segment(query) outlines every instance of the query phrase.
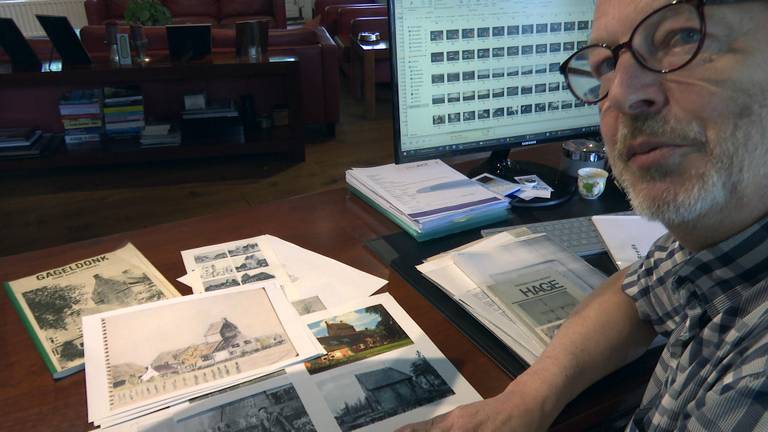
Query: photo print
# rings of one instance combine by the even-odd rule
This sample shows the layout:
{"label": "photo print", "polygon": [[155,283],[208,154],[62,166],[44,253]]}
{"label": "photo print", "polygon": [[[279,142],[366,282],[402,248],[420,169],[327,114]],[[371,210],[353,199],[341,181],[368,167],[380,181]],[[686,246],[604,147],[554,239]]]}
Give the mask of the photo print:
{"label": "photo print", "polygon": [[515,77],[519,76],[520,72],[520,70],[519,66],[511,66],[507,67],[507,77]]}
{"label": "photo print", "polygon": [[477,99],[480,100],[489,99],[490,97],[490,90],[488,89],[482,89],[477,91]]}
{"label": "photo print", "polygon": [[555,43],[550,43],[549,46],[549,52],[552,53],[559,53],[561,50],[561,43],[557,42]]}
{"label": "photo print", "polygon": [[536,65],[535,66],[535,74],[546,74],[548,70],[548,65],[546,64],[538,64]]}
{"label": "photo print", "polygon": [[461,33],[462,35],[462,39],[471,39],[475,37],[475,29],[473,28],[464,28],[466,29],[462,29]]}
{"label": "photo print", "polygon": [[478,120],[482,120],[489,119],[490,117],[490,109],[484,109],[482,110],[478,110]]}
{"label": "photo print", "polygon": [[551,101],[549,102],[548,103],[547,110],[551,112],[553,111],[557,111],[560,109],[560,105],[559,101]]}
{"label": "photo print", "polygon": [[457,112],[458,113],[449,113],[447,116],[448,123],[456,123],[460,122],[461,115]]}
{"label": "photo print", "polygon": [[560,91],[560,83],[558,82],[548,83],[548,92],[556,92]]}
{"label": "photo print", "polygon": [[532,55],[534,51],[534,49],[533,45],[525,45],[521,46],[521,54],[524,55]]}
{"label": "photo print", "polygon": [[559,71],[559,66],[560,64],[556,62],[551,62],[553,63],[549,63],[548,69],[549,73],[558,73]]}
{"label": "photo print", "polygon": [[507,28],[507,36],[518,36],[520,33],[520,26],[518,25],[508,25]]}
{"label": "photo print", "polygon": [[533,108],[532,104],[525,104],[520,106],[520,114],[522,115],[531,114],[532,112],[532,108]]}
{"label": "photo print", "polygon": [[549,32],[551,33],[560,32],[562,29],[562,23],[560,22],[553,22],[549,24]]}
{"label": "photo print", "polygon": [[494,108],[492,113],[492,117],[495,118],[499,118],[504,117],[505,113],[505,110],[502,106],[502,108]]}
{"label": "photo print", "polygon": [[440,74],[432,74],[431,77],[431,81],[433,85],[436,84],[440,84],[444,83],[445,79],[445,75],[442,73],[438,73]]}
{"label": "photo print", "polygon": [[547,89],[547,84],[543,83],[537,83],[539,84],[535,84],[534,91],[537,95],[538,94],[546,93]]}
{"label": "photo print", "polygon": [[490,28],[488,27],[479,27],[481,28],[477,28],[477,37],[480,38],[486,38],[490,37]]}
{"label": "photo print", "polygon": [[444,104],[445,102],[445,94],[435,94],[433,95],[432,96],[432,104],[435,105]]}
{"label": "photo print", "polygon": [[382,305],[373,305],[362,309],[358,309],[347,313],[308,324],[310,330],[328,353],[304,364],[310,376],[408,346],[414,344],[410,338]]}
{"label": "photo print", "polygon": [[446,54],[446,60],[449,62],[459,61],[460,59],[460,53],[457,49],[452,51],[447,51]]}
{"label": "photo print", "polygon": [[534,30],[534,25],[532,24],[525,24],[521,26],[521,33],[524,35],[528,35],[533,34]]}
{"label": "photo print", "polygon": [[533,94],[533,86],[531,85],[524,85],[520,87],[520,94],[524,96]]}
{"label": "photo print", "polygon": [[458,40],[459,38],[459,30],[457,29],[448,29],[450,30],[446,30],[445,34],[446,40]]}
{"label": "photo print", "polygon": [[520,67],[520,75],[526,76],[527,75],[532,75],[533,73],[533,65],[524,65]]}
{"label": "photo print", "polygon": [[506,50],[508,58],[509,57],[517,56],[521,53],[520,52],[519,46],[508,46]]}
{"label": "photo print", "polygon": [[536,54],[546,54],[547,52],[547,44],[536,44],[535,49]]}
{"label": "photo print", "polygon": [[187,432],[219,432],[274,431],[313,432],[317,430],[311,419],[294,386],[290,383],[256,393],[180,420],[177,424],[178,429]]}
{"label": "photo print", "polygon": [[441,125],[445,124],[445,115],[443,114],[439,114],[437,115],[433,115],[433,125]]}
{"label": "photo print", "polygon": [[469,121],[474,121],[476,117],[476,115],[475,111],[466,111],[462,113],[462,121],[466,122]]}
{"label": "photo print", "polygon": [[466,71],[462,72],[462,81],[470,81],[475,80],[475,72],[474,70],[472,71]]}
{"label": "photo print", "polygon": [[505,47],[494,47],[492,50],[492,56],[493,58],[497,58],[504,57],[505,55]]}
{"label": "photo print", "polygon": [[446,74],[446,79],[448,83],[457,82],[461,81],[460,80],[460,73],[458,72],[450,72]]}
{"label": "photo print", "polygon": [[456,103],[460,102],[461,98],[461,96],[460,92],[453,92],[447,94],[447,102],[450,103]]}
{"label": "photo print", "polygon": [[486,59],[490,57],[490,49],[488,48],[484,48],[482,49],[478,49],[477,52],[477,58],[480,59]]}
{"label": "photo print", "polygon": [[292,302],[295,310],[301,315],[305,315],[321,311],[326,310],[326,306],[318,296],[312,296]]}
{"label": "photo print", "polygon": [[500,37],[505,36],[505,27],[503,26],[494,26],[492,29],[492,33],[493,37]]}
{"label": "photo print", "polygon": [[492,92],[492,98],[503,98],[505,95],[505,89],[503,88],[494,88]]}
{"label": "photo print", "polygon": [[507,97],[511,97],[518,96],[519,94],[519,87],[517,86],[510,86],[506,88],[506,93]]}
{"label": "photo print", "polygon": [[575,31],[576,27],[576,23],[573,21],[563,22],[563,30],[566,31]]}
{"label": "photo print", "polygon": [[474,101],[475,99],[475,91],[465,91],[464,93],[463,91],[462,97],[463,101]]}
{"label": "photo print", "polygon": [[316,383],[341,430],[345,432],[355,430],[384,420],[452,396],[456,393],[428,359],[417,350],[414,356],[406,358],[394,358],[381,362],[374,362],[354,368],[344,375],[318,379]]}
{"label": "photo print", "polygon": [[546,23],[538,23],[540,24],[536,24],[536,32],[537,34],[546,33],[548,32],[548,24]]}
{"label": "photo print", "polygon": [[444,40],[443,39],[443,33],[442,29],[437,31],[431,31],[430,34],[430,41],[435,42]]}
{"label": "photo print", "polygon": [[488,69],[481,69],[477,71],[477,79],[480,80],[489,79],[490,77],[490,70]]}
{"label": "photo print", "polygon": [[432,53],[431,54],[431,62],[434,63],[440,63],[444,61],[444,52],[434,52]]}
{"label": "photo print", "polygon": [[466,50],[462,50],[462,60],[474,60],[475,58],[475,51],[472,49],[468,49]]}
{"label": "photo print", "polygon": [[539,113],[546,112],[546,104],[544,103],[535,103],[534,106],[534,111],[535,113]]}
{"label": "photo print", "polygon": [[518,114],[518,110],[517,107],[516,107],[511,106],[506,108],[506,116],[508,117],[512,117],[517,115]]}

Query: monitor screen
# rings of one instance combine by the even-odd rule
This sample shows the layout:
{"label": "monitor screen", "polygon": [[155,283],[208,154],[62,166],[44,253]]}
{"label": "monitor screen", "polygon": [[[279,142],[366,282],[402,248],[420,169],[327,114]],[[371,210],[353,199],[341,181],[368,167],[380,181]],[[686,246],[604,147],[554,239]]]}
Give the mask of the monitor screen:
{"label": "monitor screen", "polygon": [[390,0],[390,19],[393,74],[396,162],[403,162],[444,157],[457,154],[495,150],[599,134],[597,107],[578,102],[568,90],[558,65],[576,50],[587,44],[594,7],[594,0]]}

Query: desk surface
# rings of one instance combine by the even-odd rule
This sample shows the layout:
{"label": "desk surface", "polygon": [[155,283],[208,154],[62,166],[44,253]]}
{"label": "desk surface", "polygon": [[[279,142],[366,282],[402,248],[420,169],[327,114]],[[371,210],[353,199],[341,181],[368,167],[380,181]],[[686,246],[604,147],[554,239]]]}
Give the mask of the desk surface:
{"label": "desk surface", "polygon": [[[184,294],[190,294],[190,289],[174,280],[185,273],[179,251],[191,248],[269,233],[314,251],[331,257],[389,281],[383,289],[389,291],[484,398],[502,392],[512,378],[486,356],[394,271],[375,257],[364,243],[398,231],[398,227],[342,188],[264,204],[248,209],[228,211],[207,216],[13,256],[0,258],[0,280],[13,280],[44,269],[117,248],[127,241],[131,242]],[[0,430],[48,431],[53,430],[77,431],[90,429],[87,423],[85,384],[85,374],[81,372],[58,381],[52,379],[7,297],[2,294],[0,301],[0,369],[3,373],[0,389]],[[556,423],[556,430],[585,430],[637,403],[655,360],[651,355],[593,386],[567,408]]]}

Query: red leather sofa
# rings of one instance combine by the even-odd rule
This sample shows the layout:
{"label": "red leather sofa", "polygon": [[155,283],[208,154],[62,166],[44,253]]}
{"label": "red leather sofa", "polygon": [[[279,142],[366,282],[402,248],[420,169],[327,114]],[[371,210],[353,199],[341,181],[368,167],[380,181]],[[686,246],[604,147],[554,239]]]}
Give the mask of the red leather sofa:
{"label": "red leather sofa", "polygon": [[[171,11],[173,24],[210,24],[218,26],[230,26],[239,21],[253,20],[259,18],[268,18],[272,20],[271,28],[286,28],[286,17],[285,0],[160,0]],[[124,17],[125,8],[129,0],[85,0],[85,8],[89,26],[114,22],[125,24]]]}
{"label": "red leather sofa", "polygon": [[[342,9],[376,7],[382,6],[374,3],[373,3],[359,3],[355,4],[334,4],[326,6],[320,16],[320,25],[324,27],[333,38],[338,34],[338,24],[339,14]],[[386,12],[382,15],[386,17]]]}
{"label": "red leather sofa", "polygon": [[[292,55],[298,57],[300,62],[300,82],[295,84],[302,86],[302,111],[304,124],[324,125],[332,134],[340,117],[340,93],[338,48],[323,27],[318,28],[276,29],[269,32],[269,53],[273,55]],[[104,26],[89,26],[80,29],[80,37],[87,51],[95,57],[106,58],[108,50],[104,42],[106,36]],[[148,50],[150,58],[154,55],[167,55],[167,39],[164,27],[145,27],[145,34],[148,41]],[[235,52],[235,32],[231,29],[214,28],[212,32],[212,47],[215,52]],[[120,27],[118,31],[122,33],[128,33],[128,27]]]}
{"label": "red leather sofa", "polygon": [[313,7],[313,17],[322,16],[328,6],[335,5],[343,5],[366,4],[373,4],[371,0],[315,0]]}

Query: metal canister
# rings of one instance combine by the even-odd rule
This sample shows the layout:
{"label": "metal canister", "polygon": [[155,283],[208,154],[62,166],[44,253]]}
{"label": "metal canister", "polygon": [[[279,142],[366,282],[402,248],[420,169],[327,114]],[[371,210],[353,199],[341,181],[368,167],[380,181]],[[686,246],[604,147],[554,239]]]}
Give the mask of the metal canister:
{"label": "metal canister", "polygon": [[567,141],[562,144],[562,156],[561,169],[569,175],[577,178],[579,169],[588,167],[605,169],[606,163],[606,155],[604,145],[596,141],[585,139],[576,139]]}

